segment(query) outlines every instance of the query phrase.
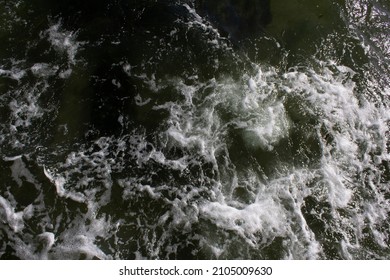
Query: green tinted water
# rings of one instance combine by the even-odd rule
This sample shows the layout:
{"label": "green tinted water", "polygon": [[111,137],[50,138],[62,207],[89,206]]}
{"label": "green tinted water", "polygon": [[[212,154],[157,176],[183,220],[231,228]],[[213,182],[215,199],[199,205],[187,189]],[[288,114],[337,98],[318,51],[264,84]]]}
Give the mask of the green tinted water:
{"label": "green tinted water", "polygon": [[389,255],[389,196],[388,111],[389,81],[389,5],[388,1],[240,1],[221,1],[218,7],[199,1],[21,1],[0,1],[0,153],[0,258],[43,259],[132,259],[136,258],[161,259],[387,259]]}

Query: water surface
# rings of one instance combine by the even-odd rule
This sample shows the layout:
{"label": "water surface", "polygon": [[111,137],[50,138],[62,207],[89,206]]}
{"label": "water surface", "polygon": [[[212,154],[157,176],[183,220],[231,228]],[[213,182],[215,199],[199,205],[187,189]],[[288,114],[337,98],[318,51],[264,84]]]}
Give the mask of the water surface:
{"label": "water surface", "polygon": [[390,203],[389,127],[390,3],[386,0],[321,0],[219,1],[217,5],[204,1],[96,1],[0,0],[0,259],[19,259],[388,259],[390,255],[389,241]]}

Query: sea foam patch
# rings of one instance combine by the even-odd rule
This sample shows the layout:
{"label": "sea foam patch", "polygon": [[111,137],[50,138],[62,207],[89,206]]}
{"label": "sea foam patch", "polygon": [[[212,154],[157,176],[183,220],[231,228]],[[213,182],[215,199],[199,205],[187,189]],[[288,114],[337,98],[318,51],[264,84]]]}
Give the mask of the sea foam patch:
{"label": "sea foam patch", "polygon": [[[39,26],[40,35],[18,53],[22,60],[4,59],[0,68],[1,139],[4,156],[0,163],[0,218],[0,240],[9,240],[0,244],[0,257],[16,257],[24,259],[266,259],[325,259],[388,258],[389,223],[389,134],[388,85],[383,69],[387,61],[376,59],[386,54],[387,38],[381,38],[384,13],[375,5],[370,9],[358,9],[365,1],[347,1],[347,25],[326,36],[314,54],[291,32],[281,34],[281,38],[255,38],[240,45],[223,36],[206,17],[202,17],[190,1],[186,4],[161,1],[135,3],[134,10],[122,9],[122,2],[96,5],[96,10],[107,16],[67,30],[60,21]],[[120,18],[127,24],[120,28],[108,21],[118,18],[112,12],[124,10],[137,16]],[[370,39],[364,19],[374,19],[380,22]],[[78,42],[78,34],[92,38],[90,42]],[[100,129],[99,125],[109,127],[120,124],[119,130]],[[375,48],[374,40],[381,40],[383,50]],[[296,43],[305,50],[288,49]],[[322,22],[324,18],[315,15],[315,22]],[[157,14],[162,22],[149,17]],[[274,46],[278,46],[278,55],[274,53]],[[103,25],[104,34],[97,34]],[[307,1],[308,8],[316,7]],[[85,112],[85,119],[77,111]]]}

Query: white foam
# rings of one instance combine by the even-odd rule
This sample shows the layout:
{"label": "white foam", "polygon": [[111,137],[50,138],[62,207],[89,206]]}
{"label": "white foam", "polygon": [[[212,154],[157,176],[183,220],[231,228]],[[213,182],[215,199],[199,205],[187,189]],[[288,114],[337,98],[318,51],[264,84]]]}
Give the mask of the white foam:
{"label": "white foam", "polygon": [[[244,139],[249,147],[259,147],[265,150],[272,151],[275,145],[282,139],[288,136],[290,127],[290,121],[287,116],[284,108],[283,104],[279,103],[269,107],[264,110],[259,109],[259,113],[250,120],[246,122],[241,122],[237,124],[237,128],[242,128],[245,130],[244,135]],[[258,118],[260,114],[262,117]]]}
{"label": "white foam", "polygon": [[55,185],[57,194],[61,197],[64,197],[69,198],[77,202],[83,203],[86,201],[86,197],[81,193],[77,192],[73,192],[65,189],[65,187],[66,179],[63,177],[58,175],[54,175],[50,170],[45,167],[44,166],[43,170],[46,177]]}
{"label": "white foam", "polygon": [[179,170],[183,171],[188,165],[188,161],[187,157],[184,156],[184,157],[174,160],[166,159],[165,155],[161,152],[153,151],[148,158],[153,159],[160,164],[168,166],[174,170]]}
{"label": "white foam", "polygon": [[56,66],[53,67],[46,63],[35,63],[31,68],[32,73],[36,76],[39,77],[47,77],[55,75],[59,68],[60,67]]}
{"label": "white foam", "polygon": [[187,4],[183,4],[183,5],[188,11],[192,17],[190,21],[186,22],[184,22],[188,27],[190,29],[194,28],[204,30],[202,31],[209,35],[213,39],[208,39],[208,42],[212,45],[217,49],[221,48],[227,51],[231,49],[225,41],[224,41],[217,28],[214,28],[212,24],[206,20],[201,17],[197,12],[196,9]]}
{"label": "white foam", "polygon": [[39,259],[49,259],[48,253],[52,248],[55,243],[55,237],[54,233],[50,232],[46,232],[39,234],[37,237],[39,244],[40,250],[39,255]]}
{"label": "white foam", "polygon": [[200,206],[200,214],[204,217],[213,221],[217,226],[228,230],[232,230],[247,240],[248,243],[253,246],[257,244],[257,238],[254,234],[261,234],[262,238],[261,242],[268,242],[276,236],[285,236],[287,229],[287,222],[285,214],[281,207],[282,206],[271,199],[273,198],[266,198],[263,200],[259,200],[254,203],[249,205],[242,209],[238,209],[221,202],[214,202],[206,203]]}
{"label": "white foam", "polygon": [[352,191],[346,187],[343,181],[343,174],[337,170],[337,166],[331,165],[325,163],[322,167],[323,176],[325,181],[328,188],[329,201],[334,208],[346,208],[351,199],[352,195]]}
{"label": "white foam", "polygon": [[59,77],[62,79],[66,79],[70,77],[72,73],[72,69],[70,68],[65,70],[64,70],[59,73]]}
{"label": "white foam", "polygon": [[14,68],[13,68],[10,70],[5,70],[0,68],[0,76],[10,77],[11,78],[18,81],[22,79],[26,74],[26,71],[22,69]]}
{"label": "white foam", "polygon": [[[320,194],[317,199],[324,200],[331,205],[331,212],[336,222],[347,228],[353,225],[343,222],[337,213],[338,209],[349,209],[356,192],[356,174],[368,167],[375,169],[372,163],[380,164],[381,160],[387,158],[385,135],[388,131],[389,114],[383,106],[364,101],[363,97],[356,92],[356,86],[352,79],[356,72],[333,61],[319,62],[320,68],[315,71],[309,68],[298,71],[292,71],[279,75],[275,69],[262,70],[253,76],[243,75],[244,84],[230,79],[216,80],[188,88],[182,86],[176,88],[184,95],[188,95],[183,103],[168,103],[155,109],[168,109],[171,113],[172,126],[166,132],[180,147],[190,147],[203,155],[210,155],[215,158],[215,151],[223,147],[225,130],[229,126],[245,130],[243,135],[248,147],[258,147],[271,152],[281,139],[288,137],[293,125],[287,114],[283,100],[275,99],[275,94],[281,91],[288,95],[299,95],[309,102],[305,108],[310,114],[317,115],[320,123],[313,134],[318,135],[321,149],[319,166],[309,167],[299,175],[299,180],[274,178],[266,183],[267,189],[275,189],[280,191],[271,192],[258,189],[258,193],[265,200],[249,204],[235,202],[227,191],[243,183],[248,178],[240,174],[228,157],[225,165],[213,160],[218,166],[218,170],[227,169],[223,173],[229,186],[223,186],[218,202],[203,203],[199,213],[223,229],[232,230],[247,240],[252,247],[256,245],[255,232],[259,231],[270,236],[282,236],[287,237],[290,249],[285,258],[319,258],[324,253],[314,234],[308,226],[301,211],[302,203],[307,196]],[[324,125],[333,137],[333,143],[327,143],[319,131],[320,125]],[[217,111],[222,107],[227,111],[235,113],[230,120],[221,121]],[[212,90],[205,102],[198,102],[197,97],[204,87]],[[385,153],[370,160],[369,151],[374,151],[379,149]],[[362,158],[360,144],[362,140],[370,143]],[[290,205],[294,212],[286,211],[284,200],[298,201]],[[255,175],[248,186],[261,185],[259,176]],[[343,241],[347,251],[352,249],[352,241],[346,237]],[[378,239],[378,244],[383,244],[383,236],[379,231],[374,231]],[[287,165],[284,175],[298,174]],[[322,182],[314,184],[315,188],[309,189],[306,185],[314,180]],[[216,247],[217,254],[221,255],[224,248]],[[374,226],[380,219],[376,217],[371,220]],[[285,193],[284,188],[290,190]],[[342,254],[347,257],[348,252]],[[313,173],[310,168],[315,168]]]}
{"label": "white foam", "polygon": [[0,197],[0,215],[2,220],[7,223],[12,230],[16,233],[21,232],[24,228],[23,211],[21,212],[15,212],[15,208],[10,205],[9,201],[3,197],[1,195]]}
{"label": "white foam", "polygon": [[[383,189],[387,184],[380,181],[382,162],[390,159],[387,148],[390,114],[385,105],[367,100],[365,89],[357,86],[353,77],[356,72],[334,60],[311,62],[315,65],[284,71],[275,67],[254,66],[237,78],[228,74],[205,81],[199,81],[199,77],[172,77],[140,72],[145,65],[133,66],[128,63],[121,64],[126,74],[141,81],[150,95],[146,96],[139,94],[134,97],[135,104],[140,107],[152,103],[154,110],[168,111],[168,116],[151,135],[155,142],[151,145],[142,131],[134,130],[119,138],[103,136],[90,145],[80,145],[78,150],[70,151],[65,161],[43,167],[43,172],[53,185],[60,198],[68,198],[87,205],[87,213],[66,221],[67,227],[63,232],[54,235],[65,215],[60,214],[55,222],[46,217],[47,223],[56,224],[50,227],[42,224],[42,232],[35,237],[44,245],[36,258],[77,258],[81,252],[89,258],[96,256],[100,258],[123,257],[117,251],[128,239],[114,235],[123,226],[137,226],[137,234],[136,247],[145,247],[143,251],[135,250],[136,258],[158,258],[165,252],[177,253],[179,245],[168,243],[174,229],[189,234],[194,226],[206,220],[214,225],[209,228],[205,226],[196,237],[202,246],[210,247],[212,257],[238,257],[227,244],[216,242],[215,229],[240,237],[227,241],[233,243],[239,240],[241,246],[260,250],[281,237],[282,258],[301,259],[323,258],[326,253],[322,244],[321,233],[311,228],[304,210],[306,198],[311,197],[328,207],[310,209],[310,214],[326,223],[331,216],[331,224],[326,224],[326,229],[340,237],[337,244],[343,257],[353,259],[368,227],[373,237],[372,241],[386,249],[387,234],[381,227],[387,223],[389,207]],[[289,138],[295,127],[306,125],[306,118],[295,124],[285,106],[290,99],[295,97],[305,103],[301,109],[316,121],[306,127],[311,137],[308,141],[303,134],[302,149],[312,141],[318,150],[308,163],[294,164],[296,158],[287,158],[275,163],[275,173],[263,174],[261,162],[249,162],[248,166],[244,166],[230,154],[243,139],[248,155],[254,151],[259,158],[258,149],[267,151],[278,160],[279,145]],[[38,63],[27,69],[39,79],[58,74],[62,79],[70,76],[81,43],[76,42],[77,33],[65,31],[59,23],[50,27],[44,34],[56,50],[67,57],[70,69],[64,70],[50,64]],[[104,213],[103,207],[111,202],[113,181],[120,176],[116,182],[123,191],[123,200],[130,201],[140,195],[165,205],[160,217],[152,217],[152,226],[142,209],[132,209],[133,213],[125,213],[119,220]],[[39,91],[27,91],[15,92],[25,99],[9,102],[13,115],[11,127],[14,132],[31,125],[31,120],[42,116],[43,109],[38,107]],[[46,205],[30,205],[20,212],[15,212],[14,201],[0,197],[0,214],[13,231],[22,232],[25,221],[31,218]],[[216,49],[228,50],[218,32],[190,6],[184,4],[191,15],[191,21],[185,23],[189,29],[196,28],[206,32],[208,45]],[[170,172],[178,173],[186,180],[186,173],[193,165],[200,168],[199,178],[189,177],[184,186],[173,178],[155,184],[149,168],[156,165]],[[4,159],[13,162],[11,169],[13,178],[20,187],[24,180],[34,182],[34,178],[20,157]],[[110,248],[112,256],[105,255],[99,247],[98,236],[106,241],[112,237],[119,248]],[[164,103],[153,99],[166,88],[177,95]],[[16,70],[0,70],[0,75],[21,80],[25,72]],[[21,251],[28,250],[27,245],[15,238]],[[121,115],[117,120],[125,129],[127,119]],[[176,149],[183,153],[175,159],[170,152]],[[225,63],[222,58],[217,57],[211,63]],[[202,163],[212,164],[212,175],[207,175],[209,166]],[[377,94],[389,95],[389,87]],[[118,80],[113,79],[111,84],[122,87]],[[361,193],[367,193],[370,199],[360,198]],[[237,189],[244,190],[242,197],[236,194]],[[174,36],[179,32],[175,27],[170,34]],[[229,138],[231,133],[242,139]],[[128,162],[133,170],[126,170]],[[159,236],[160,226],[165,231]],[[296,149],[287,141],[290,146],[285,149]],[[138,168],[142,176],[137,177]],[[300,151],[291,150],[294,155]]]}
{"label": "white foam", "polygon": [[24,220],[28,220],[32,218],[34,215],[34,206],[31,204],[27,206],[23,211],[23,218]]}
{"label": "white foam", "polygon": [[13,163],[11,167],[12,176],[14,180],[19,186],[20,187],[22,186],[22,182],[25,180],[28,182],[35,183],[35,179],[33,175],[27,168],[23,160],[22,156],[17,156],[19,157],[10,158],[8,159],[13,161]]}
{"label": "white foam", "polygon": [[66,53],[70,64],[75,64],[77,52],[82,43],[76,41],[77,33],[69,31],[63,30],[60,22],[51,26],[46,32],[49,40],[53,47],[57,49],[58,51]]}
{"label": "white foam", "polygon": [[248,83],[248,85],[251,91],[256,92],[257,88],[257,85],[253,79],[254,78],[249,78]]}
{"label": "white foam", "polygon": [[18,92],[23,96],[21,98],[12,100],[9,104],[9,107],[12,113],[12,117],[10,126],[14,128],[16,131],[20,128],[26,128],[30,126],[32,121],[43,116],[43,112],[41,106],[40,108],[37,102],[41,93],[36,91],[43,90],[37,86],[38,87],[26,91],[28,92],[23,92],[23,88],[22,92]]}
{"label": "white foam", "polygon": [[114,79],[112,79],[112,84],[116,86],[117,88],[121,88],[121,84],[118,80]]}
{"label": "white foam", "polygon": [[149,98],[143,99],[138,93],[134,98],[135,101],[137,106],[143,106],[148,104],[149,102],[150,104],[151,98]]}
{"label": "white foam", "polygon": [[83,254],[86,259],[92,259],[96,257],[101,260],[110,259],[93,243],[95,236],[92,232],[92,234],[85,235],[76,231],[70,230],[62,234],[61,237],[65,242],[56,245],[51,251],[49,255],[49,259],[78,259]]}

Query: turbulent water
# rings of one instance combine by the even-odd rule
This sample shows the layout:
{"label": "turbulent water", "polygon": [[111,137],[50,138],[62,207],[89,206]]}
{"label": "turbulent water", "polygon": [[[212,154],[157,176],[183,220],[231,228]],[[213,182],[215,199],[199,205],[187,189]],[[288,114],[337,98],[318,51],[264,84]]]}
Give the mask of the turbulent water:
{"label": "turbulent water", "polygon": [[204,1],[132,1],[121,0],[99,1],[0,0],[0,259],[390,259],[390,168],[389,139],[390,109],[390,2],[386,0],[253,0],[208,2]]}

